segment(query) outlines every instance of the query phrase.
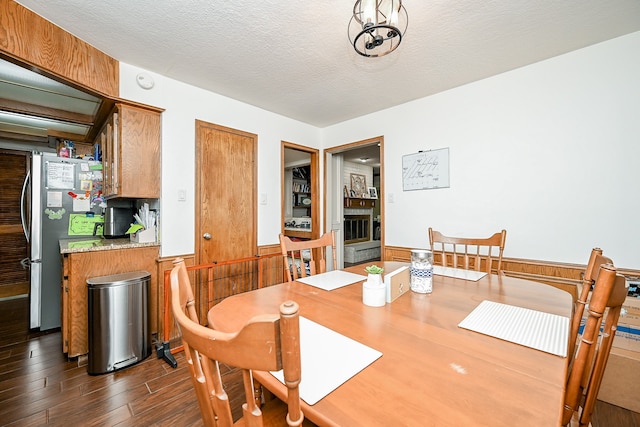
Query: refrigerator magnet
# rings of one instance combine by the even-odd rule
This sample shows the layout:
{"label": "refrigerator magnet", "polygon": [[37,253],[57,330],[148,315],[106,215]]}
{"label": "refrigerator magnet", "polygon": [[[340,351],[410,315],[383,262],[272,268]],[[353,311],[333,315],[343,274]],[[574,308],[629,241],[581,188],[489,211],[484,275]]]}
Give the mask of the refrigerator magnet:
{"label": "refrigerator magnet", "polygon": [[87,198],[79,196],[73,199],[73,211],[76,212],[85,212],[90,210],[90,200]]}
{"label": "refrigerator magnet", "polygon": [[62,207],[62,192],[60,191],[47,191],[46,206],[48,208],[53,208]]}

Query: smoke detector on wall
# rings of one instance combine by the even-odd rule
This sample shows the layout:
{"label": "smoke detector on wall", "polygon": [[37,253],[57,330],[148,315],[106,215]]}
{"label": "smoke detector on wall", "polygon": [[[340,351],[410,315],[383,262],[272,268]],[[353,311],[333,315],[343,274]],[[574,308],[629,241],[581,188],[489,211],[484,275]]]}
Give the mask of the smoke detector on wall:
{"label": "smoke detector on wall", "polygon": [[148,74],[146,73],[139,73],[136,77],[137,84],[142,88],[146,90],[148,90],[154,87],[154,81],[152,77]]}

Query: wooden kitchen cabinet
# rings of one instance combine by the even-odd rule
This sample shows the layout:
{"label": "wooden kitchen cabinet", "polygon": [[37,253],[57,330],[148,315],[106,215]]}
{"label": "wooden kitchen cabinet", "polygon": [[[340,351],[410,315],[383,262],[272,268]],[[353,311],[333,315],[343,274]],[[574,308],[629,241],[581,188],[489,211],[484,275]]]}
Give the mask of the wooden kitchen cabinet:
{"label": "wooden kitchen cabinet", "polygon": [[344,208],[374,208],[376,205],[376,199],[351,198],[344,198]]}
{"label": "wooden kitchen cabinet", "polygon": [[151,274],[148,301],[148,308],[150,316],[150,334],[158,333],[158,285],[157,262],[159,255],[159,246],[148,246],[144,247],[67,253],[62,256],[63,267],[62,324],[63,352],[67,353],[69,357],[75,357],[88,353],[88,327],[89,323],[88,306],[88,295],[87,278],[137,271],[147,271]]}
{"label": "wooden kitchen cabinet", "polygon": [[113,111],[103,126],[95,141],[101,145],[103,156],[103,193],[106,198],[120,197],[125,198],[160,198],[160,131],[161,127],[160,114],[161,110],[123,103],[116,103]]}

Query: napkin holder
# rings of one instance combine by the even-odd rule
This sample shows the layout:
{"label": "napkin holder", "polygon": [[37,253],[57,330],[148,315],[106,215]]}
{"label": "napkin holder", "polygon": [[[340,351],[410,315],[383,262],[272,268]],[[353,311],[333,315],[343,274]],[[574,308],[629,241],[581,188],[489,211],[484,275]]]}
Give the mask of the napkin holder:
{"label": "napkin holder", "polygon": [[384,281],[386,293],[386,302],[391,303],[410,289],[410,271],[408,267],[404,266],[397,269],[389,273],[384,276]]}
{"label": "napkin holder", "polygon": [[130,238],[131,242],[138,243],[152,243],[156,241],[156,228],[157,227],[153,226],[146,229],[142,229],[134,233],[130,234]]}

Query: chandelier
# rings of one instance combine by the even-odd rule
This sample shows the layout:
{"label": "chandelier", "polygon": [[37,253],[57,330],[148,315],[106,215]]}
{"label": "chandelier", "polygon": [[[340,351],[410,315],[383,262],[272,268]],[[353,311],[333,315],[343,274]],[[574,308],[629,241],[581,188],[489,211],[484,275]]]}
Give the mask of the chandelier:
{"label": "chandelier", "polygon": [[400,44],[408,26],[408,16],[401,0],[357,0],[353,9],[353,15],[349,22],[348,33],[349,39],[355,50],[361,55],[367,57],[380,57],[394,51]]}

